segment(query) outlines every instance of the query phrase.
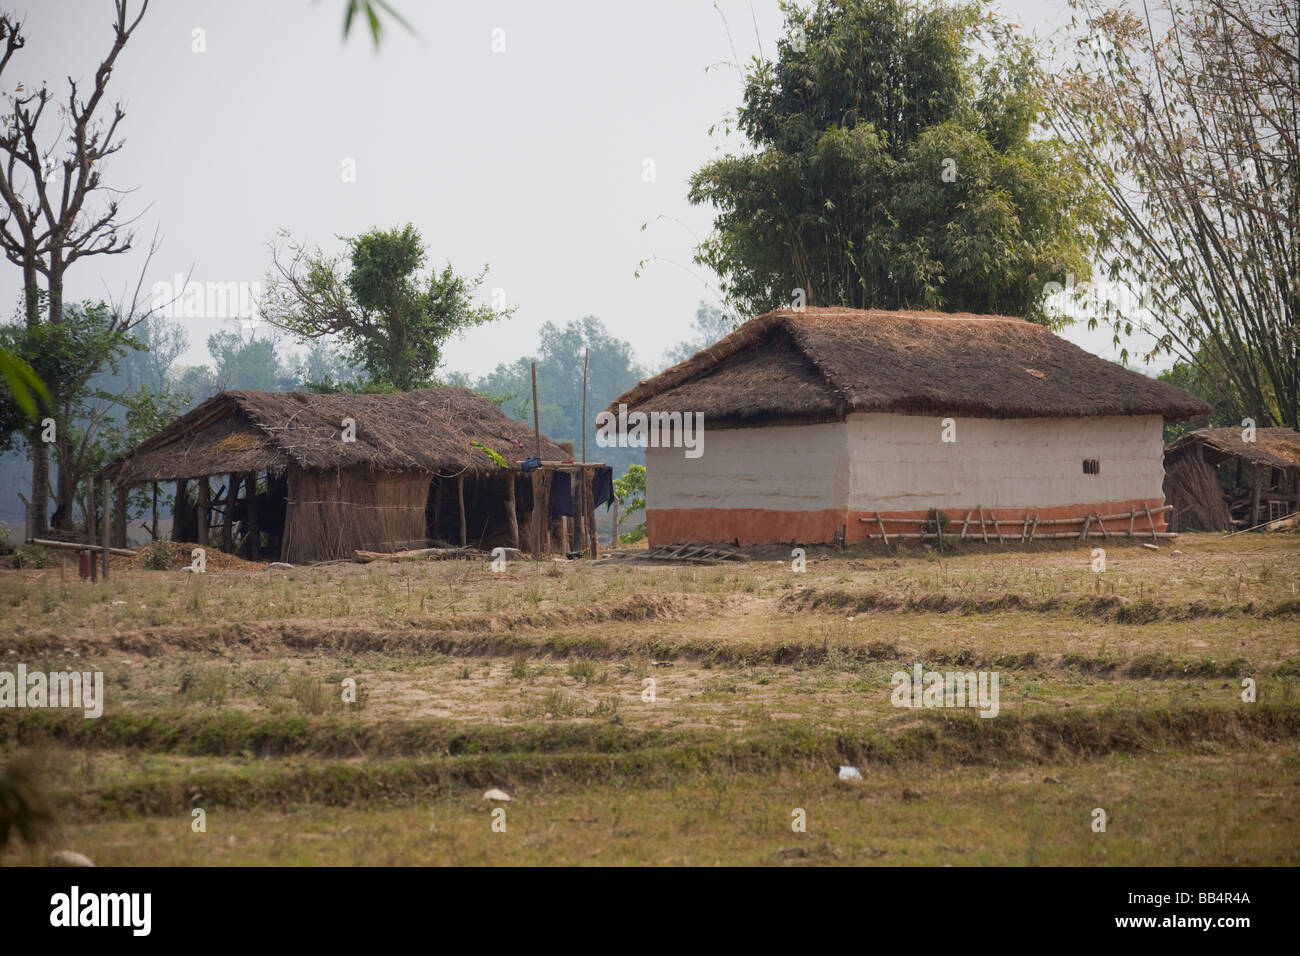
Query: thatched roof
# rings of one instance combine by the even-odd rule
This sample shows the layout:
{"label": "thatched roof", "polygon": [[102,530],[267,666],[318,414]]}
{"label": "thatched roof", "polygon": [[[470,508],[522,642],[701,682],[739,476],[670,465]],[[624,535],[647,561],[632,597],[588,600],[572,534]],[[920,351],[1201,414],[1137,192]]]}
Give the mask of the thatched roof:
{"label": "thatched roof", "polygon": [[[281,471],[291,463],[313,470],[367,466],[381,471],[486,474],[500,470],[489,455],[471,444],[477,441],[501,454],[512,466],[536,453],[532,429],[507,417],[493,402],[466,388],[448,387],[393,394],[323,394],[296,392],[227,391],[212,397],[104,469],[103,475],[125,482],[168,480],[259,470]],[[541,458],[564,460],[572,456],[543,435]],[[342,441],[344,418],[355,420],[355,442]]]}
{"label": "thatched roof", "polygon": [[1165,458],[1176,458],[1195,447],[1202,447],[1205,462],[1216,465],[1229,458],[1238,457],[1258,464],[1281,469],[1300,468],[1300,432],[1286,427],[1257,428],[1254,442],[1243,441],[1243,428],[1235,427],[1207,428],[1186,433],[1166,447]]}
{"label": "thatched roof", "polygon": [[1037,324],[1011,317],[810,307],[802,311],[779,310],[752,319],[722,340],[637,386],[610,403],[613,411],[623,402],[632,410],[702,412],[707,420],[743,425],[793,421],[840,420],[851,412],[874,411],[957,414],[998,418],[1161,415],[1170,420],[1208,416],[1211,407],[1189,393],[1088,353]]}

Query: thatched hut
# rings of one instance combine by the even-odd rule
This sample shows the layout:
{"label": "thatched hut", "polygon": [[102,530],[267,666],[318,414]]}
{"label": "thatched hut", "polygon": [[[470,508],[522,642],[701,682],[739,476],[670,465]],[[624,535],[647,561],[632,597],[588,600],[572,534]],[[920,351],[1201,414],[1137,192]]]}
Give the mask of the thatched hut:
{"label": "thatched hut", "polygon": [[1239,528],[1256,528],[1300,511],[1300,431],[1283,427],[1250,429],[1227,427],[1199,429],[1182,435],[1165,448],[1165,497],[1174,507],[1169,523],[1177,530],[1227,531]]}
{"label": "thatched hut", "polygon": [[1179,389],[1096,357],[1031,322],[1002,316],[809,308],[777,311],[750,320],[724,339],[629,391],[609,405],[609,413],[703,413],[706,437],[700,457],[689,458],[677,447],[647,447],[647,528],[651,545],[700,540],[749,543],[848,542],[974,530],[983,536],[1057,537],[1164,531],[1161,452],[1163,422],[1209,415],[1209,405]]}
{"label": "thatched hut", "polygon": [[224,550],[296,563],[353,557],[356,550],[389,551],[423,547],[435,541],[484,546],[521,546],[519,525],[532,517],[534,481],[522,480],[521,463],[531,457],[557,462],[572,459],[572,452],[506,416],[494,403],[468,389],[448,387],[393,394],[333,394],[227,391],[209,399],[104,469],[99,477],[121,488],[165,481],[178,482],[173,537],[207,545],[214,532]]}

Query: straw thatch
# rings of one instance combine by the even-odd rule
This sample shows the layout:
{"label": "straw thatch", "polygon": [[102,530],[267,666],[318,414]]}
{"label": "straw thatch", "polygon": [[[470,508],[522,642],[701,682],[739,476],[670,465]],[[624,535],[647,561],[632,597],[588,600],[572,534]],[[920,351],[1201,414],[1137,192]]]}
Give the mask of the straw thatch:
{"label": "straw thatch", "polygon": [[779,310],[751,319],[724,339],[637,386],[610,404],[614,412],[622,402],[632,410],[702,412],[707,420],[741,425],[843,419],[848,413],[868,411],[959,414],[997,418],[1161,415],[1170,420],[1208,416],[1209,406],[1189,393],[1088,353],[1036,324],[1011,317],[810,307],[803,311]]}
{"label": "straw thatch", "polygon": [[396,474],[376,474],[364,468],[305,471],[291,465],[289,473],[289,493],[281,560],[293,563],[352,557],[355,550],[390,551],[426,545],[426,506],[431,475],[419,471]]}
{"label": "straw thatch", "polygon": [[[488,475],[500,468],[474,441],[491,448],[513,465],[535,454],[533,430],[507,417],[493,402],[466,388],[446,387],[395,394],[331,394],[228,391],[209,399],[103,470],[101,475],[126,484],[194,478],[225,473],[264,471],[280,473],[291,465],[310,471],[364,468],[371,472]],[[542,459],[569,459],[561,447],[542,436]],[[355,420],[355,442],[343,442],[343,419]]]}
{"label": "straw thatch", "polygon": [[1166,460],[1163,490],[1165,501],[1174,507],[1167,519],[1169,528],[1173,532],[1205,531],[1227,531],[1235,527],[1215,470],[1198,454],[1182,454]]}
{"label": "straw thatch", "polygon": [[1257,428],[1253,443],[1243,439],[1243,428],[1237,427],[1200,429],[1184,434],[1166,448],[1166,459],[1176,458],[1197,449],[1208,463],[1216,465],[1230,458],[1241,458],[1252,463],[1280,469],[1300,469],[1300,432],[1287,427]]}

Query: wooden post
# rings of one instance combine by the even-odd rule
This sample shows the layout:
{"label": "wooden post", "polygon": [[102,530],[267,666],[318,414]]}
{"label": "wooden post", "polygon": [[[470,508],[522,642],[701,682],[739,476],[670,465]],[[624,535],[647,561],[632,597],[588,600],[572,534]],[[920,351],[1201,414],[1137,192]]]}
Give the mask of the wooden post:
{"label": "wooden post", "polygon": [[258,473],[255,471],[247,474],[244,484],[246,489],[245,496],[247,508],[246,531],[245,538],[249,545],[248,551],[250,560],[257,561],[260,553],[260,531],[256,503],[257,477]]}
{"label": "wooden post", "polygon": [[1153,542],[1157,537],[1157,533],[1151,511],[1149,505],[1146,510],[1146,514],[1150,528],[1152,538]]}
{"label": "wooden post", "polygon": [[972,513],[973,513],[973,509],[968,509],[968,511],[963,522],[962,529],[960,535],[960,540],[964,541]]}
{"label": "wooden post", "polygon": [[459,509],[460,546],[463,547],[467,546],[467,519],[465,506],[464,489],[464,477],[463,474],[457,477],[457,485]]}
{"label": "wooden post", "polygon": [[585,527],[587,531],[587,539],[593,560],[599,557],[599,548],[595,517],[595,507],[594,496],[585,490],[591,487],[587,483],[589,474],[594,479],[594,469],[583,468],[585,504]]}
{"label": "wooden post", "polygon": [[889,538],[886,532],[884,523],[878,511],[875,515],[877,522],[880,528],[884,544],[889,545]]}
{"label": "wooden post", "polygon": [[180,516],[184,513],[188,513],[188,479],[178,479],[176,483],[176,490],[173,511],[173,523],[171,540],[176,541],[184,540],[180,533],[184,522]]}
{"label": "wooden post", "polygon": [[982,506],[979,506],[979,520],[983,543],[987,543],[988,539],[984,515],[983,516]]}
{"label": "wooden post", "polygon": [[111,482],[106,480],[103,484],[103,517],[102,540],[102,556],[103,578],[106,583],[109,577],[110,543],[111,524],[110,520],[111,508]]}
{"label": "wooden post", "polygon": [[530,480],[532,495],[532,511],[530,517],[530,547],[535,558],[542,556],[542,540],[545,505],[542,499],[543,487],[541,468],[530,471]]}
{"label": "wooden post", "polygon": [[1253,463],[1252,468],[1254,474],[1253,487],[1253,497],[1251,513],[1251,519],[1247,525],[1251,527],[1257,527],[1260,523],[1259,518],[1259,514],[1261,494],[1261,480],[1260,465],[1257,463]]}
{"label": "wooden post", "polygon": [[1083,527],[1079,535],[1079,540],[1084,540],[1087,538],[1092,519],[1092,514],[1090,513],[1086,518],[1084,522]]}
{"label": "wooden post", "polygon": [[199,480],[198,491],[197,514],[198,519],[197,536],[199,545],[206,548],[208,544],[208,520],[210,496],[210,485],[208,476],[204,476]]}
{"label": "wooden post", "polygon": [[228,553],[232,552],[234,548],[233,531],[233,518],[234,506],[238,493],[240,482],[240,475],[232,472],[229,476],[223,519],[223,533],[222,550]]}
{"label": "wooden post", "polygon": [[537,394],[536,369],[535,361],[531,364],[532,382],[532,399],[534,414],[535,446],[535,454],[540,460],[541,454],[538,401]]}
{"label": "wooden post", "polygon": [[431,530],[431,534],[434,539],[440,539],[441,532],[440,527],[440,515],[443,491],[445,482],[443,476],[435,476],[436,485],[434,489],[433,502],[433,524]]}
{"label": "wooden post", "polygon": [[158,541],[158,484],[155,480],[152,485],[152,512],[151,541]]}
{"label": "wooden post", "polygon": [[996,509],[992,509],[990,513],[990,518],[995,529],[999,543],[1003,544],[1004,542],[1002,534],[1000,530],[1000,525],[996,515]]}
{"label": "wooden post", "polygon": [[510,470],[506,475],[506,507],[508,523],[511,539],[512,547],[519,550],[520,539],[516,507],[516,477],[514,471]]}
{"label": "wooden post", "polygon": [[619,544],[618,535],[619,537],[619,507],[620,503],[617,495],[615,495],[612,510],[613,514],[611,543],[610,548],[612,550],[617,548]]}
{"label": "wooden post", "polygon": [[585,481],[585,468],[580,465],[571,473],[571,487],[573,502],[573,550],[585,554],[586,549],[584,485]]}
{"label": "wooden post", "polygon": [[90,574],[91,582],[95,584],[98,580],[98,570],[93,551],[96,530],[94,481],[93,476],[88,476],[85,507],[86,517],[86,541],[88,548],[86,552],[89,558]]}

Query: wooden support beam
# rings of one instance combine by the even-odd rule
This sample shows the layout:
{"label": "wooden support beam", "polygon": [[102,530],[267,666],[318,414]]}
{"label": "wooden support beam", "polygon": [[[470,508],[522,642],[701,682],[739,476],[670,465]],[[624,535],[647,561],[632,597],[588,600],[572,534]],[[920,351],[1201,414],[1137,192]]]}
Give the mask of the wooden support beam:
{"label": "wooden support beam", "polygon": [[978,510],[979,514],[979,520],[983,543],[988,543],[987,529],[983,513],[982,506],[979,506]]}
{"label": "wooden support beam", "polygon": [[245,537],[248,543],[249,560],[257,561],[260,555],[260,531],[256,498],[258,479],[257,470],[247,474],[244,481],[247,518],[245,523],[246,531]]}
{"label": "wooden support beam", "polygon": [[111,509],[111,482],[106,480],[103,485],[102,558],[102,571],[104,582],[108,581],[110,566],[110,547],[111,525],[110,519]]}
{"label": "wooden support beam", "polygon": [[223,519],[222,550],[228,553],[234,552],[233,527],[233,520],[234,504],[237,498],[240,484],[240,474],[230,472],[225,500]]}
{"label": "wooden support beam", "polygon": [[199,480],[197,510],[198,523],[197,532],[198,544],[203,547],[208,547],[208,525],[210,501],[210,485],[208,476],[204,476]]}
{"label": "wooden support beam", "polygon": [[464,488],[464,476],[462,475],[457,477],[457,487],[459,511],[459,520],[460,546],[463,547],[467,546],[467,518],[465,505]]}
{"label": "wooden support beam", "polygon": [[965,540],[966,535],[972,512],[969,508],[963,522],[962,529],[960,535],[960,540]]}
{"label": "wooden support beam", "polygon": [[881,530],[881,534],[884,542],[887,546],[889,543],[889,538],[885,531],[885,526],[878,511],[875,515],[876,520]]}
{"label": "wooden support beam", "polygon": [[158,484],[156,481],[152,483],[152,512],[151,535],[151,541],[157,542],[158,538]]}
{"label": "wooden support beam", "polygon": [[512,547],[519,550],[520,544],[520,537],[516,507],[516,474],[512,471],[508,471],[506,475],[506,492],[505,505],[511,541]]}
{"label": "wooden support beam", "polygon": [[93,549],[96,533],[95,508],[95,493],[93,476],[87,476],[87,486],[85,510],[86,514],[86,540],[90,548],[87,552],[89,556],[90,574],[91,582],[95,584],[98,580],[98,570]]}

